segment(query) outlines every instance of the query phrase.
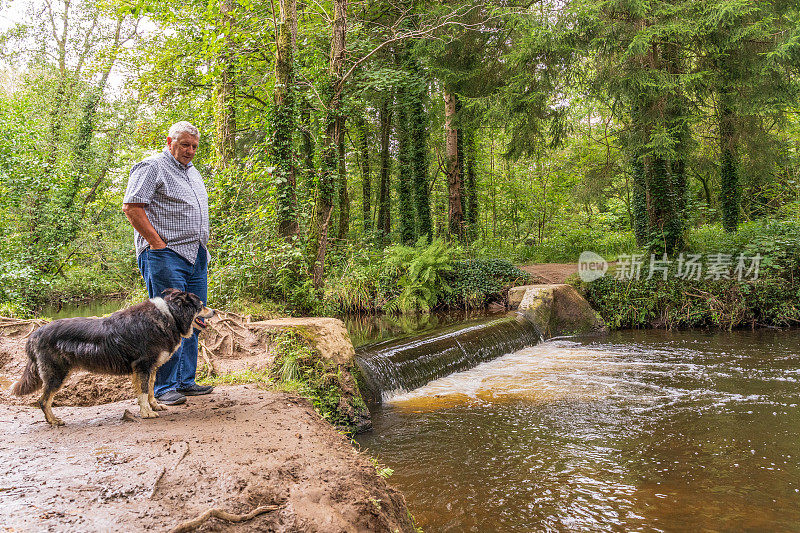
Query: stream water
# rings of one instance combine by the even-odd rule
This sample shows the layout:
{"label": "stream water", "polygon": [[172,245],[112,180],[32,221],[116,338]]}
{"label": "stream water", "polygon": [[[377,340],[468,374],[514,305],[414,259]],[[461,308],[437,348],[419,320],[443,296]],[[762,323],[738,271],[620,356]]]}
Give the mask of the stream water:
{"label": "stream water", "polygon": [[394,471],[390,481],[404,493],[413,515],[426,532],[460,531],[800,531],[800,356],[800,332],[671,333],[655,331],[626,331],[595,339],[547,341],[437,380],[374,408],[374,430],[358,438],[360,445]]}

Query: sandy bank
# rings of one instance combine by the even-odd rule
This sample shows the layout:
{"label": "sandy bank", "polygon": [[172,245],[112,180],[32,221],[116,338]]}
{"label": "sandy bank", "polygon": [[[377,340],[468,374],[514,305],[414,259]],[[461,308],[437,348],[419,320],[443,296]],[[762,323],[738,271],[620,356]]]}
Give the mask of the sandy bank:
{"label": "sandy bank", "polygon": [[[66,427],[50,429],[38,408],[0,404],[0,507],[0,525],[18,531],[165,531],[214,507],[242,515],[261,505],[278,504],[280,508],[238,525],[211,519],[199,531],[293,531],[346,532],[414,531],[402,495],[386,485],[367,456],[358,454],[347,439],[319,417],[307,400],[283,393],[262,390],[252,385],[220,387],[210,396],[190,398],[186,405],[168,408],[158,419],[140,421],[133,400],[88,407],[58,407],[55,412],[66,421]],[[123,417],[126,409],[135,414]]]}

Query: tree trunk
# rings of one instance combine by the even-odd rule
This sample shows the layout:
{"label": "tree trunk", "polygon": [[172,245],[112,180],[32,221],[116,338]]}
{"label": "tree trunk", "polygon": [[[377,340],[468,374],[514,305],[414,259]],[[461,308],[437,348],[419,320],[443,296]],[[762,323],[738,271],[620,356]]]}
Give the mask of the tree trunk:
{"label": "tree trunk", "polygon": [[478,207],[475,162],[476,157],[475,136],[474,128],[471,124],[469,128],[461,128],[465,136],[464,147],[466,167],[465,178],[465,198],[466,210],[465,214],[466,230],[466,236],[469,242],[475,241],[477,235],[478,221]]}
{"label": "tree trunk", "polygon": [[273,115],[274,139],[272,148],[276,188],[278,232],[281,237],[289,237],[297,234],[299,230],[296,195],[296,177],[293,159],[292,141],[296,125],[295,110],[293,29],[296,25],[296,0],[280,0],[280,18],[276,51],[275,71],[276,79],[274,98],[275,107]]}
{"label": "tree trunk", "polygon": [[300,126],[301,140],[304,164],[304,178],[307,184],[308,190],[312,189],[316,171],[314,158],[315,152],[314,140],[311,131],[312,127],[311,118],[311,107],[305,96],[302,100],[302,106],[300,114]]}
{"label": "tree trunk", "polygon": [[346,34],[346,0],[334,0],[334,13],[331,43],[331,52],[327,86],[325,91],[328,98],[324,143],[322,151],[322,164],[316,208],[316,215],[313,221],[309,244],[310,259],[313,261],[312,276],[314,287],[318,289],[323,286],[324,267],[328,241],[328,234],[333,205],[333,187],[336,177],[338,144],[342,133],[343,119],[341,115],[342,67]]}
{"label": "tree trunk", "polygon": [[362,177],[362,203],[363,225],[364,236],[368,236],[372,232],[371,187],[371,179],[369,149],[369,129],[368,124],[363,115],[358,118],[359,154]]}
{"label": "tree trunk", "polygon": [[413,171],[411,157],[411,142],[409,130],[408,111],[408,93],[406,87],[398,89],[396,103],[396,132],[398,144],[398,163],[399,167],[397,188],[399,237],[402,244],[412,244],[414,240],[415,223],[412,196],[412,189]]}
{"label": "tree trunk", "polygon": [[720,161],[720,203],[723,229],[730,234],[737,230],[739,219],[739,211],[741,195],[739,184],[739,165],[735,127],[735,115],[731,103],[732,97],[726,80],[719,95],[719,110],[718,114],[719,126]]}
{"label": "tree trunk", "polygon": [[[424,100],[427,94],[426,84],[421,84],[421,88],[412,93],[409,114],[412,149],[411,153],[413,172],[413,193],[416,222],[416,235],[421,236],[427,235],[429,242],[433,236],[428,188],[428,151],[427,117],[424,107]],[[421,76],[418,69],[416,69],[417,76]]]}
{"label": "tree trunk", "polygon": [[446,172],[448,187],[448,210],[449,234],[458,239],[463,238],[463,221],[461,171],[459,163],[458,142],[458,128],[456,124],[456,95],[445,89],[444,95],[445,105],[445,138]]}
{"label": "tree trunk", "polygon": [[[350,216],[350,201],[347,181],[345,153],[345,137],[342,132],[338,144],[338,173],[339,195],[339,214],[338,239],[343,240],[347,238],[349,232]],[[343,126],[342,131],[345,131]]]}
{"label": "tree trunk", "polygon": [[379,112],[379,119],[381,131],[381,170],[379,196],[378,201],[377,234],[381,243],[385,245],[389,242],[391,230],[390,191],[390,179],[391,161],[389,149],[392,118],[392,114],[389,105],[390,96],[387,96],[382,105]]}

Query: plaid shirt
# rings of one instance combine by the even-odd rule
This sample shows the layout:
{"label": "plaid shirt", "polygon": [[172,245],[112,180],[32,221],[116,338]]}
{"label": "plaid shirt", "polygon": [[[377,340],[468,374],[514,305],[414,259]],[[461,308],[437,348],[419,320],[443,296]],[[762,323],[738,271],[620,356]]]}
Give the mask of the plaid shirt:
{"label": "plaid shirt", "polygon": [[[147,158],[132,167],[123,203],[133,203],[146,204],[145,211],[150,222],[169,248],[177,253],[194,265],[200,244],[207,250],[209,227],[208,194],[200,174],[191,162],[186,166],[178,162],[166,148],[162,153]],[[137,256],[150,246],[148,242],[134,229],[134,239]]]}

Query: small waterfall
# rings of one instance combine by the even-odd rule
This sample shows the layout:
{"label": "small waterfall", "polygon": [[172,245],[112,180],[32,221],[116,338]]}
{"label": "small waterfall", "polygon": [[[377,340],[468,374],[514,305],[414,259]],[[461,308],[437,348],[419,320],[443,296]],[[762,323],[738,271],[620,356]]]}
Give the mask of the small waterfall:
{"label": "small waterfall", "polygon": [[380,402],[390,393],[413,390],[433,380],[453,373],[471,368],[481,363],[535,344],[540,340],[541,336],[533,324],[521,315],[516,315],[467,324],[420,336],[386,341],[360,347],[357,351],[356,360],[364,376],[374,401]]}

